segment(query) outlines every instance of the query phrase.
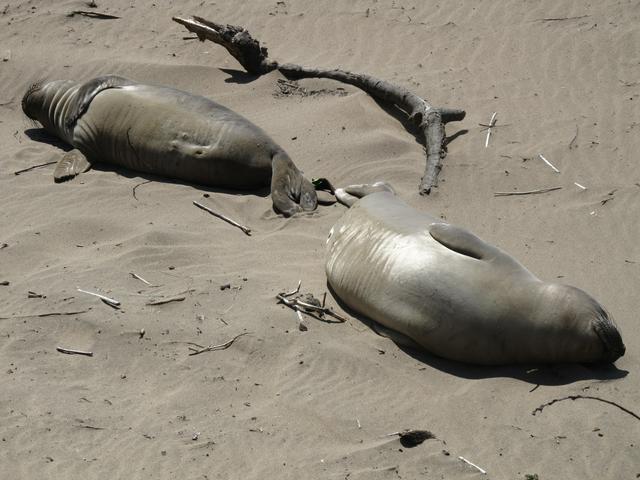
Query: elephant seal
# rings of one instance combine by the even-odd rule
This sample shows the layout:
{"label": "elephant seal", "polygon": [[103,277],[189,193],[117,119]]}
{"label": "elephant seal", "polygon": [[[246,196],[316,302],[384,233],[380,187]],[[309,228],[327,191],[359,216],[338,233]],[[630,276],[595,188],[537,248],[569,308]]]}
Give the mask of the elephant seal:
{"label": "elephant seal", "polygon": [[541,281],[517,261],[499,249],[486,243],[470,232],[412,208],[397,198],[384,183],[338,188],[336,195],[340,201],[352,206],[331,229],[326,247],[326,276],[335,294],[348,306],[391,330],[391,338],[402,343],[409,342],[438,356],[472,364],[493,365],[517,363],[596,362],[613,362],[625,353],[625,348],[618,329],[603,307],[587,293],[574,287]]}
{"label": "elephant seal", "polygon": [[300,172],[286,153],[262,130],[238,114],[212,100],[168,87],[141,84],[121,77],[110,75],[96,78],[83,83],[68,81],[55,81],[33,84],[22,98],[22,109],[28,117],[39,122],[49,132],[76,148],[63,156],[54,171],[55,181],[64,181],[89,169],[93,163],[102,162],[122,166],[133,170],[204,185],[245,189],[270,185],[274,210],[288,217],[301,210],[314,210],[318,204],[314,187]]}

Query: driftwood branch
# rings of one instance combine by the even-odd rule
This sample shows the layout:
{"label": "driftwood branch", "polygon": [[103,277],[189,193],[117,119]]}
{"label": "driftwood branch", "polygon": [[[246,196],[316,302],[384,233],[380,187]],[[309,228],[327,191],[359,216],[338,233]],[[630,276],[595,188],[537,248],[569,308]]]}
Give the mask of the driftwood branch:
{"label": "driftwood branch", "polygon": [[437,187],[437,178],[442,166],[442,161],[446,155],[446,138],[444,125],[448,122],[462,120],[465,115],[465,110],[438,108],[430,105],[427,101],[403,87],[371,76],[338,69],[319,69],[290,64],[281,64],[268,58],[268,51],[242,27],[230,25],[224,25],[209,21],[201,17],[194,16],[190,18],[172,17],[175,21],[197,35],[200,41],[208,40],[223,46],[250,74],[261,75],[277,70],[289,78],[327,78],[355,86],[380,101],[392,103],[406,113],[409,119],[423,135],[426,152],[426,168],[419,187],[420,194],[429,194],[433,187]]}

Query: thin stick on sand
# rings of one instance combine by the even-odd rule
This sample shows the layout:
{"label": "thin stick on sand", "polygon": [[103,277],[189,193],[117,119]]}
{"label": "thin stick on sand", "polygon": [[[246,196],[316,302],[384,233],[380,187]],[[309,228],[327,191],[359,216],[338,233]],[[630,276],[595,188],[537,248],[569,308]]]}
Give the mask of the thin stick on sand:
{"label": "thin stick on sand", "polygon": [[77,287],[77,291],[94,296],[101,299],[103,301],[109,305],[113,307],[118,307],[120,306],[120,302],[116,300],[97,293],[89,291],[84,290]]}
{"label": "thin stick on sand", "polygon": [[90,308],[86,310],[63,312],[52,312],[37,314],[30,314],[20,315],[6,316],[0,317],[0,320],[14,319],[35,318],[40,318],[52,316],[68,316],[86,313],[92,309]]}
{"label": "thin stick on sand", "polygon": [[550,162],[541,154],[539,154],[539,158],[541,159],[550,167],[557,173],[560,173],[560,171]]}
{"label": "thin stick on sand", "polygon": [[141,281],[147,285],[151,287],[157,287],[160,285],[156,285],[152,284],[140,276],[133,272],[129,272],[132,277]]}
{"label": "thin stick on sand", "polygon": [[193,204],[199,208],[206,211],[211,214],[242,230],[246,235],[251,236],[251,229],[247,227],[242,225],[235,221],[223,215],[218,213],[203,205],[196,201],[193,201]]}
{"label": "thin stick on sand", "polygon": [[485,144],[485,148],[488,148],[489,141],[492,130],[496,123],[496,118],[497,112],[493,112],[493,114],[489,123],[487,127],[487,132]]}
{"label": "thin stick on sand", "polygon": [[122,18],[117,16],[96,12],[87,11],[79,10],[70,12],[67,16],[72,17],[76,15],[79,15],[97,19],[118,19]]}
{"label": "thin stick on sand", "polygon": [[458,459],[473,467],[478,470],[481,474],[486,475],[487,472],[485,470],[473,463],[461,456],[458,456]]}
{"label": "thin stick on sand", "polygon": [[634,412],[612,401],[593,396],[579,395],[571,395],[565,397],[554,399],[546,403],[541,405],[532,411],[532,415],[536,415],[537,413],[541,413],[543,409],[556,403],[567,400],[588,399],[597,401],[614,406],[615,407],[630,415],[640,421],[640,416]]}
{"label": "thin stick on sand", "polygon": [[189,348],[192,352],[188,355],[192,356],[200,354],[206,352],[210,351],[223,350],[228,348],[240,337],[250,334],[250,332],[244,332],[237,335],[227,342],[217,345],[210,345],[206,347],[199,349],[194,348],[189,346]]}
{"label": "thin stick on sand", "polygon": [[517,192],[494,192],[494,197],[507,196],[527,195],[534,194],[539,194],[557,190],[562,189],[562,186],[552,187],[534,190]]}
{"label": "thin stick on sand", "polygon": [[576,182],[574,182],[574,186],[575,185],[578,187],[582,190],[584,190],[588,189],[584,186]]}
{"label": "thin stick on sand", "polygon": [[58,163],[57,161],[51,161],[53,162],[48,162],[36,165],[23,169],[14,172],[15,175],[19,175],[26,172],[39,168],[51,165]]}
{"label": "thin stick on sand", "polygon": [[87,351],[77,350],[73,349],[69,349],[61,347],[56,347],[56,350],[61,353],[73,355],[81,355],[93,357],[93,352]]}

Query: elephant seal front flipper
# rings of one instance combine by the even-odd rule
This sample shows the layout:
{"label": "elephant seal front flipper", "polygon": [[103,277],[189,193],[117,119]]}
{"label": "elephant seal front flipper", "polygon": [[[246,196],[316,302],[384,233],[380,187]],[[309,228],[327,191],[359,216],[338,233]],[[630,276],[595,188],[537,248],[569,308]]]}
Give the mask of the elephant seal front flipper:
{"label": "elephant seal front flipper", "polygon": [[133,82],[125,78],[113,75],[108,75],[97,77],[84,83],[79,87],[75,101],[72,110],[70,111],[66,120],[66,126],[70,129],[77,121],[88,109],[90,104],[97,94],[107,89],[133,85]]}
{"label": "elephant seal front flipper", "polygon": [[91,169],[91,164],[85,156],[78,149],[73,149],[72,151],[66,152],[56,165],[54,172],[54,179],[56,183],[67,181],[74,177]]}

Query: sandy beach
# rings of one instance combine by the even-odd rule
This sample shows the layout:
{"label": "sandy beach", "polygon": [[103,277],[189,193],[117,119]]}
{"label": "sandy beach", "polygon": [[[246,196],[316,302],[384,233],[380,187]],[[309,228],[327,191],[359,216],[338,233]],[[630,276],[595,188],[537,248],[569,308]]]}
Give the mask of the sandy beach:
{"label": "sandy beach", "polygon": [[[636,479],[640,474],[640,330],[636,329],[640,283],[640,3],[633,1],[467,1],[369,0],[318,2],[307,0],[105,2],[13,0],[0,5],[0,199],[0,471],[2,478],[297,479]],[[628,351],[612,366],[562,365],[470,366],[402,349],[344,310],[330,292],[326,303],[348,318],[344,324],[306,319],[307,331],[300,331],[296,314],[274,298],[302,282],[301,291],[321,298],[327,290],[323,251],[329,230],[346,210],[342,205],[319,206],[316,212],[286,219],[274,213],[268,191],[241,192],[190,185],[102,165],[64,184],[53,183],[53,165],[15,172],[59,159],[69,146],[54,140],[22,113],[20,100],[31,83],[44,79],[84,80],[113,73],[142,82],[167,85],[214,99],[262,127],[310,178],[326,177],[338,186],[386,179],[410,205],[468,229],[517,258],[539,278],[581,287],[601,302],[617,322]],[[307,94],[279,90],[280,72],[251,78],[221,46],[197,40],[171,17],[198,15],[213,21],[243,26],[268,47],[270,57],[279,61],[367,73],[405,87],[437,106],[466,109],[466,119],[446,126],[451,139],[437,189],[429,197],[417,194],[425,162],[424,147],[402,119],[357,88],[327,80],[300,80]],[[410,448],[394,433],[409,429],[429,430],[437,437]],[[251,228],[251,236],[193,206],[195,200]],[[191,349],[223,344],[243,333],[228,348],[191,355]],[[563,187],[536,195],[495,196],[496,192],[518,192]],[[77,288],[119,300],[118,310]],[[484,126],[495,111],[497,120],[487,147]],[[119,17],[104,19],[69,13],[80,9]],[[92,356],[62,354],[56,347],[92,352]]]}

